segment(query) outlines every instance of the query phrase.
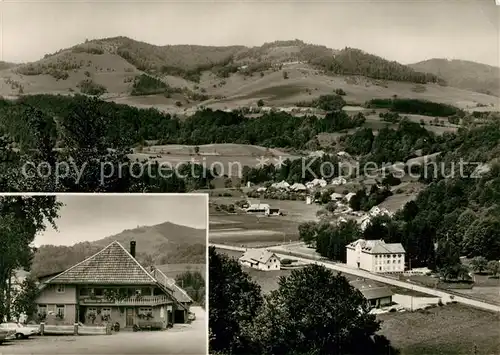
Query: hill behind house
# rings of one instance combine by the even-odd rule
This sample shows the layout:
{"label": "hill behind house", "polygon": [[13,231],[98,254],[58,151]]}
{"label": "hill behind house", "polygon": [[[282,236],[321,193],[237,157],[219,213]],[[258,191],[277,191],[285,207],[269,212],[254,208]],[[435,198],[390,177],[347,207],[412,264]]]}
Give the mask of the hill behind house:
{"label": "hill behind house", "polygon": [[[179,114],[201,106],[224,109],[232,109],[256,104],[262,98],[268,106],[288,106],[342,89],[346,92],[345,98],[348,102],[360,104],[372,98],[385,98],[394,96],[423,99],[460,106],[491,105],[498,101],[497,97],[454,88],[455,83],[461,88],[465,87],[463,83],[453,80],[446,86],[446,78],[439,77],[433,67],[418,69],[379,57],[355,48],[333,49],[321,45],[309,44],[299,40],[269,42],[258,47],[232,46],[169,45],[158,46],[124,37],[114,37],[88,41],[44,56],[41,60],[0,69],[0,94],[6,97],[41,93],[70,95],[76,93],[100,94],[102,98],[139,107],[151,107]],[[471,68],[472,78],[475,70],[485,69],[480,66]]]}
{"label": "hill behind house", "polygon": [[451,86],[468,90],[500,96],[500,68],[484,64],[462,60],[454,60],[440,59],[436,58],[408,65],[417,71],[422,71],[434,74],[442,78]]}
{"label": "hill behind house", "polygon": [[167,222],[158,225],[141,227],[124,231],[116,235],[92,242],[78,243],[72,246],[42,245],[35,254],[32,266],[33,274],[38,276],[62,271],[94,254],[115,240],[119,242],[128,250],[130,241],[136,240],[136,256],[139,262],[144,266],[171,264],[204,264],[206,260],[206,229],[196,229]]}

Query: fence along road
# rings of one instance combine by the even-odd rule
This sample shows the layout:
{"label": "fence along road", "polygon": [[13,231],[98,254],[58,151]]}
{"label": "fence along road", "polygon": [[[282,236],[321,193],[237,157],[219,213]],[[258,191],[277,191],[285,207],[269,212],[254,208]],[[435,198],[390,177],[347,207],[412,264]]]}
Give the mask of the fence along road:
{"label": "fence along road", "polygon": [[[273,252],[280,258],[289,258],[292,254],[294,259],[304,262],[323,266],[330,269],[365,278],[391,285],[443,298],[442,301],[446,303],[453,301],[477,308],[498,313],[500,313],[500,306],[472,299],[443,291],[398,280],[393,279],[379,275],[374,274],[363,270],[346,267],[342,264],[315,260],[317,259],[298,256],[292,253],[288,254],[283,253],[284,249],[277,247],[272,248],[262,248]],[[245,252],[247,248],[210,243],[209,245],[219,249],[223,249],[235,251]]]}

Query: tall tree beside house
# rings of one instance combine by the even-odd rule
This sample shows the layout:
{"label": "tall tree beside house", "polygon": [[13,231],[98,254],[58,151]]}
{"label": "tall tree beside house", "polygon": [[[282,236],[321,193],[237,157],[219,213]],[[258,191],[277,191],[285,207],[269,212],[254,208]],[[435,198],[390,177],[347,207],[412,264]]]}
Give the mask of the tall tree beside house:
{"label": "tall tree beside house", "polygon": [[346,246],[352,242],[360,238],[361,234],[361,231],[357,222],[353,220],[350,220],[346,222],[341,222],[336,225],[326,222],[320,223],[317,225],[316,246],[316,251],[325,257],[334,260],[345,262],[347,257],[346,252]]}
{"label": "tall tree beside house", "polygon": [[253,325],[252,334],[259,344],[259,354],[327,354],[335,353],[346,354],[371,354],[396,352],[390,346],[388,340],[374,334],[379,328],[379,324],[374,315],[369,314],[370,308],[364,297],[358,290],[351,286],[346,278],[329,270],[322,266],[312,265],[299,270],[294,270],[289,277],[281,277],[279,281],[279,288],[266,297],[262,310],[257,317]]}
{"label": "tall tree beside house", "polygon": [[211,247],[209,251],[209,313],[210,353],[241,354],[250,354],[257,353],[252,344],[252,340],[248,331],[250,325],[255,318],[263,301],[260,292],[260,286],[251,280],[249,275],[243,272],[237,261],[216,252],[215,248]]}
{"label": "tall tree beside house", "polygon": [[11,314],[11,300],[10,277],[15,269],[22,269],[29,270],[34,251],[32,245],[35,235],[40,232],[46,229],[46,223],[51,224],[53,228],[56,228],[55,221],[58,216],[58,211],[61,205],[54,196],[32,196],[28,197],[14,196],[0,197],[0,302],[0,320],[5,317],[10,318]]}
{"label": "tall tree beside house", "polygon": [[28,277],[21,283],[21,289],[15,297],[12,306],[12,316],[18,320],[22,314],[26,314],[28,322],[36,314],[37,308],[35,301],[39,293],[38,285],[34,277]]}
{"label": "tall tree beside house", "polygon": [[193,300],[195,302],[204,306],[205,300],[205,280],[203,276],[200,272],[196,271],[186,271],[176,277],[176,283],[183,289],[184,289]]}

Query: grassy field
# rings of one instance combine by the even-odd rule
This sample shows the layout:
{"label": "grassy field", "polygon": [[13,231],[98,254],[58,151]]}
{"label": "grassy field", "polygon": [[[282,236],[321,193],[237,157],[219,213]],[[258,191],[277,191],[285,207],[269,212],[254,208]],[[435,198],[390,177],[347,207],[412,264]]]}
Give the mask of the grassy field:
{"label": "grassy field", "polygon": [[[452,304],[442,307],[434,308],[421,312],[390,313],[379,315],[378,318],[383,321],[380,333],[388,337],[393,346],[401,350],[402,355],[467,354],[481,354],[488,355],[500,353],[500,331],[498,315],[457,304]],[[476,352],[473,351],[476,346]]]}
{"label": "grassy field", "polygon": [[[486,275],[476,275],[473,276],[474,282],[473,284],[458,284],[439,282],[437,287],[460,293],[470,297],[494,304],[500,304],[500,279],[496,279],[490,278]],[[426,286],[435,287],[436,283],[438,279],[423,275],[410,276],[411,280]]]}
{"label": "grassy field", "polygon": [[[212,243],[249,247],[260,247],[279,244],[285,242],[294,241],[298,241],[298,228],[299,222],[287,218],[287,216],[271,216],[269,217],[243,214],[229,214],[214,212],[210,212],[210,227],[209,238]],[[233,201],[224,203],[232,203]]]}
{"label": "grassy field", "polygon": [[265,147],[259,146],[240,144],[210,144],[198,146],[199,150],[199,154],[195,154],[195,146],[185,145],[154,145],[135,150],[129,157],[131,160],[148,161],[157,161],[167,168],[174,167],[187,162],[200,164],[206,168],[211,170],[216,169],[220,174],[235,177],[241,177],[243,173],[243,167],[248,166],[253,168],[258,167],[261,157],[266,157],[269,164],[274,163],[278,157],[285,159],[296,159],[300,157],[279,149],[269,149]]}
{"label": "grassy field", "polygon": [[[317,219],[316,213],[321,207],[315,204],[308,205],[303,201],[282,200],[254,199],[248,199],[253,203],[269,204],[273,208],[278,208],[287,215],[280,217],[280,220],[285,220],[295,222],[303,222]],[[209,200],[214,203],[227,204],[234,203],[242,198],[230,197],[213,197]],[[245,215],[248,221],[254,221],[256,216],[250,215]]]}

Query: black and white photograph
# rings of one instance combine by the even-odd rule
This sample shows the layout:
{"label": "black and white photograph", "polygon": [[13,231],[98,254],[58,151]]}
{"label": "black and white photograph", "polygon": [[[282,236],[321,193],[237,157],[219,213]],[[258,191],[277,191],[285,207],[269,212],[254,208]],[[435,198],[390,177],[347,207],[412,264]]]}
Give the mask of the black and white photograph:
{"label": "black and white photograph", "polygon": [[208,341],[206,306],[206,268],[208,200],[205,194],[114,194],[59,194],[55,195],[9,195],[0,197],[0,262],[1,270],[0,299],[0,353],[22,354],[206,354]]}
{"label": "black and white photograph", "polygon": [[2,0],[0,6],[0,192],[105,193],[101,197],[55,196],[63,205],[47,200],[9,201],[2,210],[0,289],[1,353],[80,353],[261,355],[367,355],[500,354],[500,6],[497,0],[99,0]]}

